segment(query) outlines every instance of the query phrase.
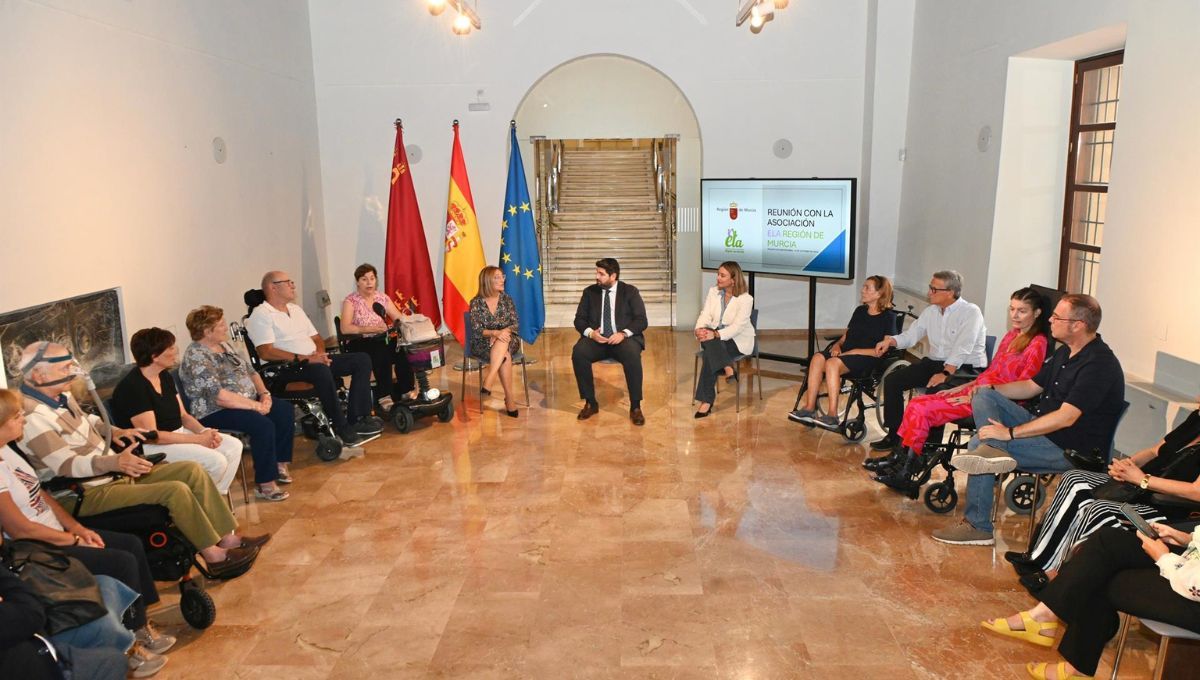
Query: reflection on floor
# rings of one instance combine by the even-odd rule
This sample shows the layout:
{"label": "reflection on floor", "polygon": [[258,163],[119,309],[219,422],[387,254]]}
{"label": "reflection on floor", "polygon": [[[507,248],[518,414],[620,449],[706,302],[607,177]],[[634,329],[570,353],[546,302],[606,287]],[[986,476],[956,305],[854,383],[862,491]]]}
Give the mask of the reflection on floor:
{"label": "reflection on floor", "polygon": [[[276,533],[252,573],[210,589],[218,606],[216,625],[194,632],[183,623],[169,585],[155,618],[182,638],[164,673],[171,678],[868,678],[1021,678],[1026,660],[1059,660],[1054,652],[995,637],[978,627],[983,618],[1008,614],[1033,604],[1000,556],[1005,548],[954,548],[931,541],[928,532],[959,516],[939,516],[872,483],[860,467],[864,447],[786,421],[796,383],[766,379],[764,401],[752,400],[736,415],[727,385],[712,417],[695,421],[689,395],[694,344],[687,332],[650,331],[646,356],[646,427],[631,426],[620,366],[596,366],[601,414],[582,424],[574,418],[579,405],[569,359],[574,333],[554,330],[530,351],[540,360],[529,371],[533,407],[522,406],[519,419],[505,418],[495,397],[480,406],[471,393],[450,424],[424,419],[410,435],[389,434],[368,445],[366,458],[326,464],[316,460],[307,441],[299,445],[292,499],[282,503],[254,502],[237,510],[243,525]],[[1149,677],[1156,640],[1134,632],[1121,677]],[[1003,538],[1016,542],[1026,525],[1011,514],[1002,523]],[[435,377],[458,398],[458,374],[444,369]]]}

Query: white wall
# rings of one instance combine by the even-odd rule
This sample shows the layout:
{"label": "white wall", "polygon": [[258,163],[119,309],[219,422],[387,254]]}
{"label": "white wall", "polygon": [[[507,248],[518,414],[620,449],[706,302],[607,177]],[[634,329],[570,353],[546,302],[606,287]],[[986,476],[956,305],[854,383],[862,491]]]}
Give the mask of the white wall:
{"label": "white wall", "polygon": [[[110,287],[121,287],[127,332],[151,325],[172,328],[186,342],[185,312],[205,302],[224,306],[233,318],[242,314],[242,294],[267,268],[286,268],[303,281],[306,302],[312,300],[324,252],[317,138],[307,7],[287,0],[201,2],[0,0],[0,224],[6,254],[0,310],[11,310]],[[212,140],[219,135],[228,143],[228,161],[214,162]]]}
{"label": "white wall", "polygon": [[1128,37],[1102,255],[1098,296],[1104,308],[1103,334],[1116,351],[1128,373],[1145,378],[1151,378],[1157,352],[1163,352],[1200,363],[1200,320],[1189,304],[1195,296],[1197,261],[1200,250],[1200,191],[1196,191],[1200,165],[1200,82],[1194,71],[1200,60],[1200,2],[1172,0],[1161,3],[1132,3],[1128,25]]}
{"label": "white wall", "polygon": [[[504,185],[508,122],[531,86],[558,65],[588,54],[619,54],[644,62],[672,79],[696,111],[703,141],[703,174],[714,177],[861,176],[867,1],[831,0],[795,2],[757,36],[733,25],[734,4],[723,0],[672,2],[559,0],[540,4],[524,15],[529,3],[483,3],[483,30],[464,38],[450,34],[447,17],[431,17],[420,3],[377,0],[352,3],[310,0],[324,195],[334,296],[350,288],[352,267],[362,260],[382,262],[387,180],[395,117],[404,118],[406,143],[422,146],[425,158],[411,168],[437,273],[441,267],[440,248],[448,172],[451,120],[461,119],[463,144],[488,256],[498,250],[498,224]],[[765,327],[802,326],[806,311],[806,283],[762,277],[758,292]],[[857,296],[855,284],[823,284],[818,325],[842,324]],[[784,161],[772,155],[772,143],[781,137],[792,140],[796,153]],[[487,113],[467,113],[480,88],[493,109]]]}
{"label": "white wall", "polygon": [[983,309],[989,334],[999,337],[1006,332],[1008,300],[1012,292],[1031,283],[1053,287],[1057,286],[1064,199],[1064,187],[1074,68],[1074,60],[1021,58],[1014,57],[1009,61],[994,215],[990,237],[990,263]]}
{"label": "white wall", "polygon": [[[1002,262],[990,253],[999,173],[1009,59],[1035,48],[1123,22],[1128,8],[1136,4],[1115,0],[1013,0],[1001,3],[978,0],[922,0],[916,9],[907,137],[907,159],[904,170],[896,267],[898,285],[922,291],[931,272],[945,268],[957,269],[967,278],[963,296],[979,304],[988,299],[989,266],[1018,267],[1020,263]],[[977,149],[977,135],[983,126],[991,127],[992,143],[985,152]]]}

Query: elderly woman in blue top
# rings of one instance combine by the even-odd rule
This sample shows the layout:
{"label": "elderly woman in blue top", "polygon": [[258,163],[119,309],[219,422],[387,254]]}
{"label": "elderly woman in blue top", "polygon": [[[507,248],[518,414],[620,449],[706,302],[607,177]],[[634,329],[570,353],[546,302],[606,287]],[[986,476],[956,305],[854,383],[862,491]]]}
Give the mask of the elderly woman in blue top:
{"label": "elderly woman in blue top", "polygon": [[220,308],[206,305],[190,311],[185,322],[193,342],[184,353],[180,373],[185,393],[190,400],[192,413],[206,426],[245,433],[249,437],[255,472],[256,497],[269,501],[283,501],[290,495],[277,486],[293,482],[288,467],[292,459],[294,430],[294,412],[290,402],[273,400],[260,377],[251,367],[248,361],[228,344],[229,328]]}
{"label": "elderly woman in blue top", "polygon": [[749,354],[754,350],[755,330],[750,321],[754,303],[740,265],[732,260],[721,264],[717,272],[717,285],[709,290],[704,306],[696,322],[695,335],[702,345],[702,365],[698,376],[694,399],[700,403],[694,417],[702,418],[710,415],[715,395],[715,386],[718,376],[735,377],[735,371],[732,356]]}

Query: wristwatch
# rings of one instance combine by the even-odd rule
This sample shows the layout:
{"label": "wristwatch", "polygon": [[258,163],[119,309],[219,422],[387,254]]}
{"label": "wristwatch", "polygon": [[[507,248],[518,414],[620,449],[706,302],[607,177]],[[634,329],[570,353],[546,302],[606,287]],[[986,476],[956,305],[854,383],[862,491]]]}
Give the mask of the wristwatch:
{"label": "wristwatch", "polygon": [[1139,484],[1139,487],[1144,490],[1148,489],[1149,483],[1150,483],[1151,475],[1145,475]]}

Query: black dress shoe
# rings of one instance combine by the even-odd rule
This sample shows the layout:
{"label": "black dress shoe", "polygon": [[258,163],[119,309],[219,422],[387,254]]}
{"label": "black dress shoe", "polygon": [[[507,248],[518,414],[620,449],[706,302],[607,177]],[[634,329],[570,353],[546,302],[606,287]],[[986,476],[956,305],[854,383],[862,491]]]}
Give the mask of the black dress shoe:
{"label": "black dress shoe", "polygon": [[712,413],[711,409],[708,411],[696,411],[694,414],[694,419],[699,419],[707,417]]}
{"label": "black dress shoe", "polygon": [[632,408],[630,411],[630,419],[633,425],[638,426],[643,426],[645,423],[645,419],[641,409],[639,408]]}
{"label": "black dress shoe", "polygon": [[1019,576],[1019,581],[1024,588],[1032,595],[1036,597],[1049,584],[1050,580],[1044,571],[1040,570],[1031,574],[1026,574]]}
{"label": "black dress shoe", "polygon": [[577,420],[586,420],[599,412],[598,405],[590,402],[585,402],[585,404],[579,412],[577,416]]}
{"label": "black dress shoe", "polygon": [[1036,561],[1028,554],[1030,553],[1015,551],[1006,551],[1004,557],[1007,561],[1015,565],[1022,564],[1032,564]]}
{"label": "black dress shoe", "polygon": [[907,449],[902,448],[898,448],[893,450],[887,455],[864,460],[862,466],[868,470],[882,474],[887,472],[891,468],[903,462],[906,458]]}
{"label": "black dress shoe", "polygon": [[887,451],[893,449],[901,444],[900,438],[889,432],[885,437],[870,444],[870,449],[877,451]]}
{"label": "black dress shoe", "polygon": [[505,410],[506,415],[512,418],[516,418],[520,415],[518,410],[509,410]]}

